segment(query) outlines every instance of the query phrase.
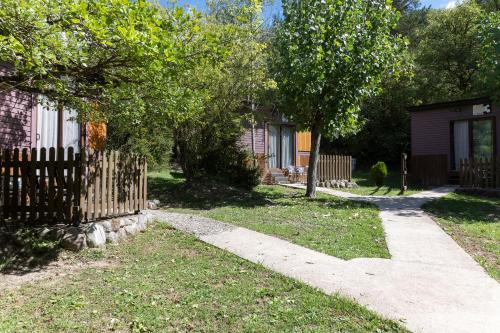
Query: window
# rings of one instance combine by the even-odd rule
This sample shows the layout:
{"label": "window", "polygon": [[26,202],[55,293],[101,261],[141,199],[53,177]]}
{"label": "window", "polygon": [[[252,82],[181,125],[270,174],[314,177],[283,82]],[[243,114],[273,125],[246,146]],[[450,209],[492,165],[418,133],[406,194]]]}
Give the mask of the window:
{"label": "window", "polygon": [[495,137],[494,119],[488,118],[489,119],[481,118],[483,119],[464,120],[460,120],[452,122],[452,128],[453,142],[451,147],[453,156],[451,161],[452,169],[458,169],[461,159],[467,159],[471,158],[478,159],[489,159],[493,157],[495,150],[494,136]]}
{"label": "window", "polygon": [[472,121],[472,147],[473,155],[474,159],[486,158],[488,159],[493,157],[494,148],[493,137],[493,121],[489,119],[485,120],[478,120]]}

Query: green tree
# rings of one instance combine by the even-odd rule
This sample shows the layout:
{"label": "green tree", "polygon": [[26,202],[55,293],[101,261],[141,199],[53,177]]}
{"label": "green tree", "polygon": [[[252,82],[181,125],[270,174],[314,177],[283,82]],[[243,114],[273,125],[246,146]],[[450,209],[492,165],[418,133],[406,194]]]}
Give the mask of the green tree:
{"label": "green tree", "polygon": [[486,11],[500,11],[500,0],[476,0],[478,4],[482,6]]}
{"label": "green tree", "polygon": [[381,84],[383,88],[379,94],[365,100],[361,106],[360,115],[361,128],[357,133],[322,143],[322,149],[326,152],[343,151],[348,152],[356,157],[358,167],[368,167],[376,161],[385,161],[391,166],[398,165],[401,153],[408,151],[410,138],[410,118],[406,107],[413,105],[419,101],[414,73],[414,54],[419,41],[418,32],[425,27],[429,8],[421,6],[419,1],[413,0],[400,0],[393,3],[394,7],[400,12],[401,17],[396,28],[393,33],[403,35],[409,42],[409,47],[403,58],[400,69],[402,73],[396,78],[391,75],[386,75]]}
{"label": "green tree", "polygon": [[283,2],[283,20],[278,23],[276,40],[278,56],[275,68],[278,87],[282,98],[283,112],[302,127],[311,129],[312,143],[307,184],[307,196],[315,197],[316,170],[322,133],[328,137],[342,136],[355,130],[358,124],[358,114],[360,105],[365,97],[372,95],[377,89],[383,76],[390,71],[397,72],[399,56],[404,50],[404,42],[390,32],[397,26],[398,14],[391,5],[392,1],[369,1],[355,0],[333,1],[302,1],[290,0]]}
{"label": "green tree", "polygon": [[[224,179],[236,178],[229,174],[236,164],[242,173],[246,172],[241,160],[253,157],[236,152],[242,148],[238,144],[243,131],[242,124],[244,118],[251,121],[261,102],[263,96],[268,89],[273,87],[273,81],[269,79],[267,68],[267,44],[263,35],[263,25],[261,19],[262,1],[258,0],[239,1],[219,0],[207,2],[208,12],[202,21],[202,30],[211,33],[217,41],[217,45],[224,50],[216,60],[206,63],[200,63],[183,85],[203,97],[202,103],[190,105],[193,115],[175,124],[174,134],[177,157],[187,178],[190,179],[205,175],[217,175]],[[251,110],[245,118],[240,111],[247,107]]]}
{"label": "green tree", "polygon": [[479,24],[484,16],[482,8],[473,1],[467,1],[452,9],[434,10],[428,13],[428,22],[419,33],[419,43],[416,47],[416,78],[421,102],[426,103],[471,97],[478,93],[479,66],[481,62],[481,41],[478,37],[479,31]]}
{"label": "green tree", "polygon": [[480,35],[483,42],[482,50],[481,54],[483,61],[481,68],[481,72],[485,85],[485,89],[489,95],[493,97],[496,101],[500,101],[500,12],[496,11],[489,14],[482,24],[480,30]]}
{"label": "green tree", "polygon": [[[145,0],[132,1],[128,0],[29,0],[5,0],[0,3],[0,59],[13,66],[13,70],[0,78],[0,82],[8,86],[31,92],[44,94],[56,100],[72,104],[80,109],[90,109],[88,101],[106,105],[100,111],[108,110],[106,103],[116,104],[117,100],[112,99],[121,96],[116,91],[125,85],[136,86],[148,78],[144,73],[168,69],[173,76],[184,69],[182,65],[192,57],[191,49],[185,47],[186,41],[198,29],[196,20],[179,8],[169,10]],[[129,104],[135,98],[127,98]]]}

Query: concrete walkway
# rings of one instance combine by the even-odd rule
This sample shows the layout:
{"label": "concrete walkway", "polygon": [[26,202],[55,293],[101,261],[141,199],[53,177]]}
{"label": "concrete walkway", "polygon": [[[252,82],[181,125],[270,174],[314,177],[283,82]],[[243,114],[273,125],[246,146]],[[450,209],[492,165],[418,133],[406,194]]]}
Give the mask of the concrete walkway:
{"label": "concrete walkway", "polygon": [[241,257],[318,288],[329,294],[338,293],[349,297],[386,317],[402,321],[413,332],[500,332],[500,285],[493,279],[466,253],[427,215],[419,208],[424,202],[450,193],[451,188],[442,188],[406,197],[366,197],[319,187],[318,191],[354,200],[369,201],[379,206],[391,259],[359,258],[347,261],[296,245],[277,238],[243,228],[197,216],[157,211],[152,212],[159,218],[186,232],[193,233],[202,240],[217,247],[227,250]]}

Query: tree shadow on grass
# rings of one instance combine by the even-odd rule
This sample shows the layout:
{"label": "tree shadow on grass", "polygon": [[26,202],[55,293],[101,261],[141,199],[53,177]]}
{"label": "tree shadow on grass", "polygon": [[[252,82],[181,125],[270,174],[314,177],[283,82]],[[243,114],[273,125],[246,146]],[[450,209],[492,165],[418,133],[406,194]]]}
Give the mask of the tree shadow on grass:
{"label": "tree shadow on grass", "polygon": [[62,249],[57,241],[51,241],[40,237],[38,232],[32,229],[21,229],[14,233],[0,231],[0,273],[5,274],[23,275],[32,272],[41,270],[52,262],[57,261]]}
{"label": "tree shadow on grass", "polygon": [[[347,201],[326,196],[313,199],[307,199],[302,192],[295,189],[288,189],[281,187],[271,187],[267,190],[261,191],[242,189],[212,180],[198,180],[190,183],[181,178],[148,177],[148,194],[151,199],[158,199],[160,202],[160,206],[167,208],[179,208],[199,210],[207,210],[222,207],[252,208],[266,206],[293,206],[302,204],[301,200],[312,200],[315,204],[320,205],[331,206],[333,209],[342,207],[347,204],[363,207],[371,205],[367,203]],[[335,206],[330,204],[335,201]]]}
{"label": "tree shadow on grass", "polygon": [[482,198],[469,195],[462,195],[458,197],[444,197],[434,201],[425,204],[423,208],[438,217],[444,218],[456,224],[493,223],[500,223],[500,199],[491,198],[491,199]]}
{"label": "tree shadow on grass", "polygon": [[187,183],[182,177],[173,178],[155,177],[148,177],[148,194],[150,199],[155,199],[159,200],[161,206],[172,208],[184,208],[204,210],[226,206],[245,207],[249,208],[253,207],[270,205],[274,204],[274,200],[282,197],[278,193],[274,194],[265,194],[255,191],[250,191],[238,188],[214,181],[201,179]]}

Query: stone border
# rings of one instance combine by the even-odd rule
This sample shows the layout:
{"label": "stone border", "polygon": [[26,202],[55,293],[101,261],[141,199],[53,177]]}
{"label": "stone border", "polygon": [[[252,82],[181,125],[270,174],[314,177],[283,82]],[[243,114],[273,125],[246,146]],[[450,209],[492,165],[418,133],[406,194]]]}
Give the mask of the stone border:
{"label": "stone border", "polygon": [[322,182],[318,181],[316,182],[316,186],[330,188],[357,188],[359,187],[355,182],[346,180],[328,180]]}
{"label": "stone border", "polygon": [[113,218],[96,222],[76,226],[61,225],[61,224],[43,228],[40,232],[40,236],[59,241],[64,249],[75,251],[80,251],[86,248],[102,248],[109,244],[117,244],[140,232],[143,232],[154,219],[152,214],[145,212],[140,212],[139,214]]}

